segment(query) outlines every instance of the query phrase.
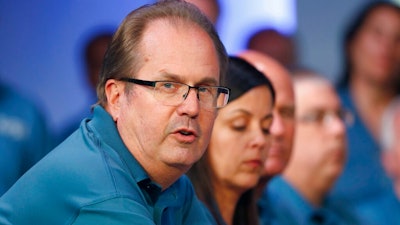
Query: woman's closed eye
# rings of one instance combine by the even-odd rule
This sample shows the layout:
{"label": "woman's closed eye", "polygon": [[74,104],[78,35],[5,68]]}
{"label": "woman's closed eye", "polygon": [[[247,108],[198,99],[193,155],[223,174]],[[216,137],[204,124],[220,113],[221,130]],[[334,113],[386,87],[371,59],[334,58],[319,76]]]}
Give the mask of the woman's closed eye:
{"label": "woman's closed eye", "polygon": [[245,119],[241,118],[239,119],[237,119],[232,122],[231,127],[233,130],[238,131],[245,131],[247,128],[247,123]]}

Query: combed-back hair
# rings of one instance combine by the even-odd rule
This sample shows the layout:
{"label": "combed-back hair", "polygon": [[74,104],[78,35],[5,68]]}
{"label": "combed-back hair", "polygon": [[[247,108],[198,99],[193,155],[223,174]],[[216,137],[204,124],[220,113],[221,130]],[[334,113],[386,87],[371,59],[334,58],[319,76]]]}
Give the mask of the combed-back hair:
{"label": "combed-back hair", "polygon": [[141,66],[144,61],[141,52],[141,42],[148,26],[152,21],[161,20],[165,20],[175,26],[184,23],[196,25],[205,31],[213,41],[216,51],[218,55],[220,71],[220,83],[222,82],[227,66],[227,54],[225,48],[218,35],[213,25],[203,13],[195,6],[182,0],[165,0],[151,4],[145,5],[129,13],[118,28],[106,53],[101,72],[97,88],[98,104],[105,106],[107,101],[105,93],[105,85],[108,79],[117,79],[128,75],[135,76],[134,74],[139,71]]}

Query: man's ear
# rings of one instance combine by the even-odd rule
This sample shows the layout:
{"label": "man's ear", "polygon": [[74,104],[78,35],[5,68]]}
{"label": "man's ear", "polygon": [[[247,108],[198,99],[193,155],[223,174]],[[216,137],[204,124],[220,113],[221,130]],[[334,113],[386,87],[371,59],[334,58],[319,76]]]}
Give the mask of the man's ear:
{"label": "man's ear", "polygon": [[124,89],[124,85],[120,82],[114,79],[108,79],[105,85],[105,91],[107,99],[107,110],[111,115],[114,121],[117,121],[119,114],[121,105],[121,98],[123,94]]}

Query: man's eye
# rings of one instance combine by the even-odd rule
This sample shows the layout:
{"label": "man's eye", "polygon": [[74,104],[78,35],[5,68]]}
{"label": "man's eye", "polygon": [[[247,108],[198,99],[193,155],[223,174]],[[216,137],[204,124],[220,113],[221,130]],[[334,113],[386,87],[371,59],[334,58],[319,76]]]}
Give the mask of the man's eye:
{"label": "man's eye", "polygon": [[322,112],[318,113],[317,112],[314,116],[314,117],[317,122],[319,122],[323,121],[323,120],[325,116],[326,115]]}
{"label": "man's eye", "polygon": [[162,87],[167,89],[174,88],[175,85],[172,83],[164,83]]}
{"label": "man's eye", "polygon": [[209,92],[208,88],[206,87],[199,87],[198,90],[198,92],[204,93]]}
{"label": "man's eye", "polygon": [[161,82],[156,86],[158,87],[157,90],[163,93],[168,93],[172,94],[178,92],[182,86],[181,87],[178,83],[170,82]]}
{"label": "man's eye", "polygon": [[294,117],[294,110],[292,109],[282,109],[281,108],[280,113],[283,118],[288,118],[293,119]]}

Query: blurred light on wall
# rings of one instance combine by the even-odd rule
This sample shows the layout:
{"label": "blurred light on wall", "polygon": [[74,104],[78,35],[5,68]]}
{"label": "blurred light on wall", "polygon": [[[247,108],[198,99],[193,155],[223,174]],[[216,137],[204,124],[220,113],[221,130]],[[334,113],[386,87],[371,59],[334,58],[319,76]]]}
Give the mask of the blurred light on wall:
{"label": "blurred light on wall", "polygon": [[393,2],[400,6],[400,0],[392,0],[392,2]]}
{"label": "blurred light on wall", "polygon": [[229,53],[234,53],[243,50],[244,44],[249,36],[259,28],[270,27],[274,28],[284,33],[295,33],[297,25],[296,4],[296,0],[249,0],[245,1],[233,0],[220,0],[221,6],[221,17],[217,27],[221,37]]}

